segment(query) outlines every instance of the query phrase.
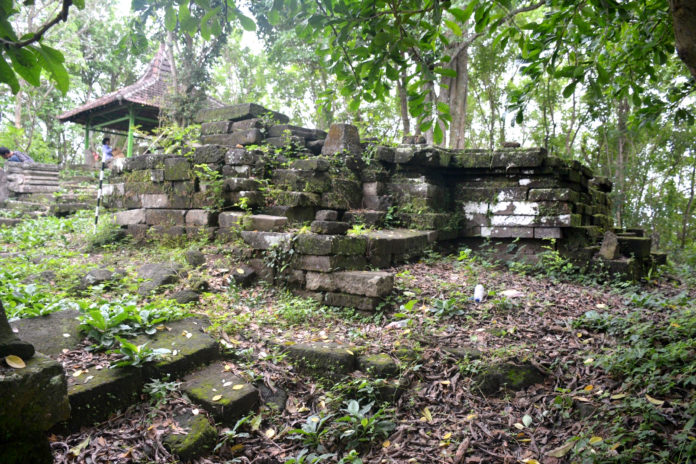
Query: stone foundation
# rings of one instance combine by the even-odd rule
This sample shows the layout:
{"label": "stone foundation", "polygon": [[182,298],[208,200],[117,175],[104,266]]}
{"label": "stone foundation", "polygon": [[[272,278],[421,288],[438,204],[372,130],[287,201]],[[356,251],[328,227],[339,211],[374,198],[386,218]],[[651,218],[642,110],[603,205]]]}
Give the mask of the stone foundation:
{"label": "stone foundation", "polygon": [[[356,129],[349,125],[333,125],[328,135],[321,131],[288,125],[286,117],[255,105],[237,105],[199,113],[203,144],[188,158],[165,155],[148,155],[128,159],[106,189],[108,206],[128,209],[117,214],[117,223],[139,237],[150,228],[161,234],[180,236],[202,229],[223,241],[234,241],[250,249],[251,260],[269,263],[284,253],[289,261],[276,270],[280,275],[294,269],[293,283],[303,282],[301,291],[328,304],[374,309],[388,292],[357,285],[349,290],[326,282],[356,276],[344,271],[363,271],[368,267],[384,268],[421,255],[424,249],[440,241],[513,242],[525,241],[531,258],[552,238],[558,251],[585,265],[594,258],[605,231],[612,230],[610,195],[612,182],[594,176],[591,170],[576,161],[569,162],[548,155],[543,149],[451,150],[425,145],[376,146],[361,143]],[[612,270],[634,277],[651,262],[649,239],[622,231],[620,254],[603,263]],[[317,272],[332,275],[319,283]],[[354,236],[345,235],[352,226]]]}

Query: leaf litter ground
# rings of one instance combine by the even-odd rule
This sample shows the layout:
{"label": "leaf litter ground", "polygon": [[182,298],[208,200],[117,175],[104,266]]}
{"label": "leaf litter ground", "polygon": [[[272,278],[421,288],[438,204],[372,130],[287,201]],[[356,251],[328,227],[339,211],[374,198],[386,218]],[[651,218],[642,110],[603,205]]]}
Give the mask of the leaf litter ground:
{"label": "leaf litter ground", "polygon": [[[659,447],[663,437],[686,420],[683,404],[693,400],[693,390],[670,392],[671,397],[654,398],[649,387],[628,389],[597,365],[596,358],[617,342],[607,334],[575,327],[572,322],[587,312],[602,310],[617,314],[629,313],[621,291],[604,286],[584,285],[508,272],[491,266],[445,259],[402,265],[392,270],[397,273],[395,296],[384,311],[373,315],[303,304],[269,287],[228,290],[225,269],[209,259],[211,291],[196,310],[212,318],[214,332],[229,349],[227,365],[234,373],[267,388],[265,393],[283,390],[289,396],[284,410],[266,408],[239,429],[250,436],[236,439],[230,428],[219,428],[222,437],[229,437],[216,453],[196,462],[283,463],[309,447],[288,433],[304,424],[310,416],[336,413],[348,399],[358,399],[362,405],[375,398],[364,373],[355,372],[338,383],[302,373],[275,348],[276,344],[316,341],[332,341],[348,344],[367,353],[386,353],[400,360],[402,395],[383,407],[396,426],[391,434],[365,443],[358,453],[364,463],[469,463],[564,462],[574,455],[587,456],[614,439],[603,421],[611,410],[629,399],[647,400],[654,414],[663,415],[674,427],[654,431],[653,442],[637,445]],[[141,402],[104,423],[69,436],[50,436],[56,462],[178,462],[161,444],[162,432],[176,428],[174,413],[199,409],[177,392],[165,403],[151,404],[144,394]],[[546,380],[521,391],[485,396],[479,392],[474,379],[487,365],[503,362],[530,363],[546,373]],[[482,283],[491,294],[482,304],[474,304],[469,298],[476,283]],[[670,297],[685,289],[663,283],[649,289]],[[83,368],[79,357],[71,353],[62,359],[69,372]],[[475,349],[482,353],[481,359],[462,358],[454,348]],[[327,452],[344,453],[339,439],[326,441]],[[641,417],[626,418],[628,427],[640,428]],[[620,453],[622,444],[604,453]],[[502,296],[505,290],[518,290],[509,297]],[[652,313],[657,318],[669,316]]]}

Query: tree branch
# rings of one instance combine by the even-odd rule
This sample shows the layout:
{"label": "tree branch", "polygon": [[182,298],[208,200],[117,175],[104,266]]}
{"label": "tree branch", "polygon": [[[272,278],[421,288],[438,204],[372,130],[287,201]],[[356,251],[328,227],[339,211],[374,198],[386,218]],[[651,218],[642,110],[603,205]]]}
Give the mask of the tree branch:
{"label": "tree branch", "polygon": [[61,11],[52,20],[45,24],[30,38],[23,41],[17,41],[17,42],[0,38],[0,44],[16,48],[22,48],[32,44],[41,40],[44,34],[51,28],[60,22],[67,20],[69,7],[73,5],[73,0],[63,0]]}

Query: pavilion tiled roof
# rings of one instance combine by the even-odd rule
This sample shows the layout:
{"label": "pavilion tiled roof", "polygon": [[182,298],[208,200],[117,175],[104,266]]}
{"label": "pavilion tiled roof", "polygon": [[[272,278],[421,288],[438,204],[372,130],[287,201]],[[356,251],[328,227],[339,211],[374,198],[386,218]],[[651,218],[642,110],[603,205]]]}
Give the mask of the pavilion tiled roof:
{"label": "pavilion tiled roof", "polygon": [[[61,122],[73,122],[86,124],[94,118],[99,118],[99,113],[104,110],[124,105],[124,110],[129,102],[140,106],[139,113],[156,119],[160,109],[166,106],[173,78],[172,66],[163,43],[142,76],[135,83],[91,101],[77,108],[61,114],[58,118]],[[206,103],[207,107],[223,106],[223,103],[209,97]],[[124,124],[120,123],[116,126]]]}
{"label": "pavilion tiled roof", "polygon": [[172,79],[172,68],[163,43],[154,58],[149,64],[144,74],[135,83],[91,101],[75,109],[64,113],[57,118],[63,122],[68,121],[81,122],[88,112],[110,105],[114,103],[119,104],[129,102],[151,107],[160,108],[165,105]]}

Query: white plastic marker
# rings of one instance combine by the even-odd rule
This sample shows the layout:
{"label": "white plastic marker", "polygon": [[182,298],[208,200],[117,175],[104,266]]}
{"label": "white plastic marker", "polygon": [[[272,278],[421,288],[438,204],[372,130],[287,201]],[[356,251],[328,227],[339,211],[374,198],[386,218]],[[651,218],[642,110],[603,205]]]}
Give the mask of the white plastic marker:
{"label": "white plastic marker", "polygon": [[484,285],[479,284],[475,286],[474,295],[474,302],[479,303],[484,299],[485,295],[485,290],[483,286]]}

